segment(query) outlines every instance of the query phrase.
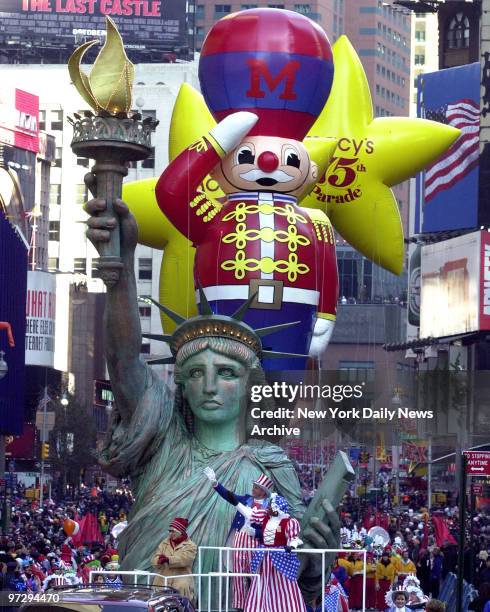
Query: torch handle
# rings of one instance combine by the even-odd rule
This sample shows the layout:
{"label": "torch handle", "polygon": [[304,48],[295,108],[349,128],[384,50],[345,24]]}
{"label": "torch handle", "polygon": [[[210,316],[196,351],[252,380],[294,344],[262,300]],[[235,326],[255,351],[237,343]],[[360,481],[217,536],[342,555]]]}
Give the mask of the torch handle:
{"label": "torch handle", "polygon": [[127,175],[128,169],[123,163],[116,160],[101,160],[97,160],[92,170],[96,177],[96,190],[97,198],[106,200],[106,209],[99,215],[102,217],[115,217],[117,224],[111,232],[110,241],[100,245],[99,252],[100,256],[98,266],[101,277],[107,286],[113,286],[118,282],[123,265],[121,257],[121,246],[120,229],[118,217],[114,212],[114,201],[121,198],[123,178]]}

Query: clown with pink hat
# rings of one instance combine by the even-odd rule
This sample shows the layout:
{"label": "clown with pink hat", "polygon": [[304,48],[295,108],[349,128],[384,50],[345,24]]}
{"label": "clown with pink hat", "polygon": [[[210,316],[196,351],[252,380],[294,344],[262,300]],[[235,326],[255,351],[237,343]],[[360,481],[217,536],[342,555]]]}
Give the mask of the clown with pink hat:
{"label": "clown with pink hat", "polygon": [[[287,361],[281,361],[281,369],[303,369],[307,355],[318,358],[323,352],[331,335],[336,314],[337,292],[337,271],[334,235],[326,214],[300,208],[297,202],[312,189],[328,163],[333,145],[319,138],[314,162],[303,141],[327,101],[333,80],[332,50],[326,35],[318,25],[303,15],[285,10],[259,8],[241,11],[219,21],[211,29],[202,47],[199,69],[201,88],[207,105],[218,124],[174,159],[160,177],[156,187],[158,205],[169,221],[196,246],[195,285],[201,285],[212,312],[229,316],[245,303],[250,302],[243,320],[255,329],[270,323],[294,327],[274,333],[270,348],[287,355]],[[220,208],[206,198],[198,188],[208,174],[227,197]],[[265,358],[263,367],[273,370],[275,361]]]}

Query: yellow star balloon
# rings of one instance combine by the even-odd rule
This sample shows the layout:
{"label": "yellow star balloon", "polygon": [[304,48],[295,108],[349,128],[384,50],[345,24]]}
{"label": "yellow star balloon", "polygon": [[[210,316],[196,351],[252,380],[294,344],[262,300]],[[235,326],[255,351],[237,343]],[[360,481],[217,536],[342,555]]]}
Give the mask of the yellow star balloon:
{"label": "yellow star balloon", "polygon": [[[412,176],[439,157],[459,135],[459,131],[451,127],[422,119],[392,118],[373,119],[372,103],[368,83],[360,60],[346,37],[341,37],[334,45],[335,76],[329,100],[304,142],[323,176],[312,192],[301,201],[302,206],[326,212],[341,235],[364,255],[392,272],[400,273],[403,266],[403,231],[398,207],[390,187]],[[160,302],[186,317],[197,313],[193,277],[194,249],[191,243],[175,229],[158,207],[155,196],[156,177],[123,185],[123,196],[138,221],[140,243],[165,250],[160,277]],[[216,124],[200,93],[185,83],[181,88],[174,107],[170,128],[169,147],[170,160],[209,131]],[[200,189],[205,198],[221,207],[224,195],[215,181],[207,176]],[[163,317],[164,327],[170,331],[175,324]],[[332,142],[337,143],[333,159],[331,155]]]}
{"label": "yellow star balloon", "polygon": [[301,202],[302,206],[325,209],[336,230],[355,248],[371,260],[397,275],[402,272],[404,251],[402,225],[397,203],[390,187],[413,176],[435,160],[456,140],[460,133],[456,128],[432,121],[399,117],[385,117],[374,119],[369,85],[362,65],[356,52],[346,37],[342,35],[333,46],[335,72],[331,94],[321,114],[309,132],[310,137],[334,137],[339,142],[327,171],[310,195]]}

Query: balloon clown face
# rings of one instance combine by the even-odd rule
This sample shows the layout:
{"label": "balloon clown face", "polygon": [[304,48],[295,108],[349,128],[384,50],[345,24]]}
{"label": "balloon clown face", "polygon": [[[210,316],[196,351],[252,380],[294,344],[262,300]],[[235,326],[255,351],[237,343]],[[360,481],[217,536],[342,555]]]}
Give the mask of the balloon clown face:
{"label": "balloon clown face", "polygon": [[251,191],[257,192],[264,191],[272,191],[287,194],[298,197],[305,192],[309,192],[318,179],[317,165],[311,161],[307,151],[301,142],[277,137],[269,137],[253,136],[244,139],[240,145],[217,166],[212,175],[226,194]]}

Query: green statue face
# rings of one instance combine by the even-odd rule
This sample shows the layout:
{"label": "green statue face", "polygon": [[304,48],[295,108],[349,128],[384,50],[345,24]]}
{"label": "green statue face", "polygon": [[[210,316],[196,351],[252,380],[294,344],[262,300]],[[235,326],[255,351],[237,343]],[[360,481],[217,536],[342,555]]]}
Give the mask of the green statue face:
{"label": "green statue face", "polygon": [[246,367],[239,362],[208,348],[188,358],[182,366],[181,379],[183,394],[195,418],[208,423],[221,423],[236,420],[247,404],[247,389],[248,371]]}

